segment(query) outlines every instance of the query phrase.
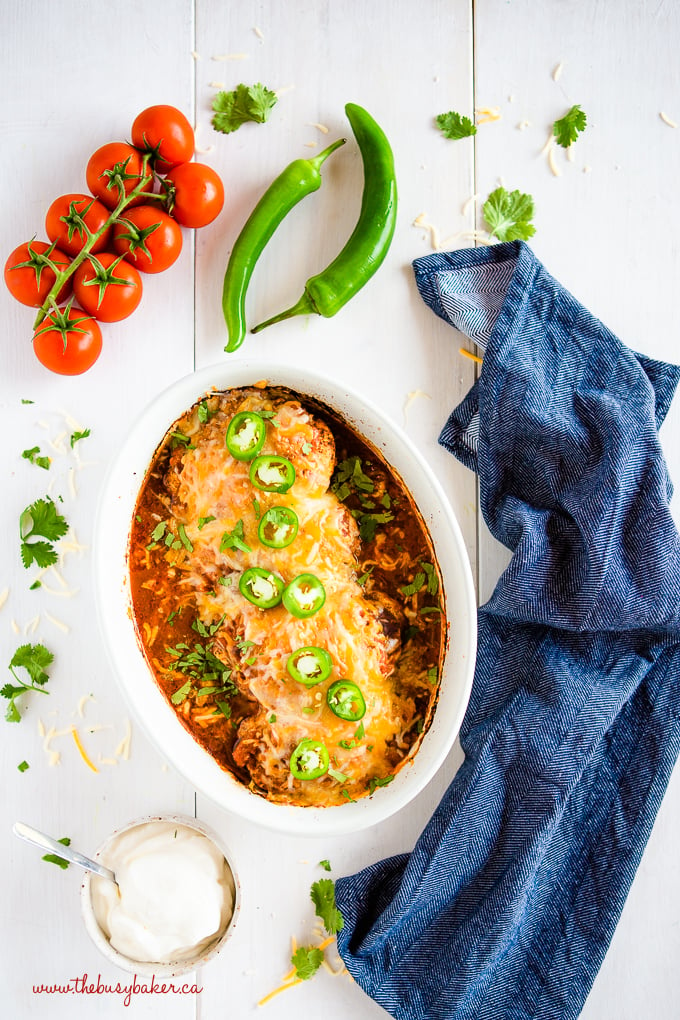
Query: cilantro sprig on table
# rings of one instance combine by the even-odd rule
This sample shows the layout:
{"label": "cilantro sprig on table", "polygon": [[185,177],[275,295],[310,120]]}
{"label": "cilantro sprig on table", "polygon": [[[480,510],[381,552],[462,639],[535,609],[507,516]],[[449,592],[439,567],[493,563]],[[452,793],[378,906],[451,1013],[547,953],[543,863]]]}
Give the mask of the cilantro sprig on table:
{"label": "cilantro sprig on table", "polygon": [[534,213],[534,204],[532,196],[516,190],[509,192],[503,187],[497,187],[488,197],[483,207],[483,215],[490,232],[496,236],[501,242],[517,240],[527,240],[536,233],[532,221]]}
{"label": "cilantro sprig on table", "polygon": [[275,92],[259,83],[250,86],[240,83],[233,91],[219,91],[213,99],[212,107],[215,112],[211,122],[215,129],[226,134],[234,132],[246,122],[265,123],[278,99]]}
{"label": "cilantro sprig on table", "polygon": [[447,113],[439,114],[435,119],[437,125],[447,139],[456,140],[473,136],[477,133],[477,129],[471,119],[455,111],[451,111]]}
{"label": "cilantro sprig on table", "polygon": [[26,569],[34,562],[42,568],[55,564],[58,558],[57,553],[52,543],[63,537],[68,532],[68,524],[65,518],[59,513],[55,504],[51,499],[46,497],[37,500],[24,510],[20,516],[21,559]]}
{"label": "cilantro sprig on table", "polygon": [[555,121],[553,125],[553,134],[558,145],[566,149],[577,140],[579,134],[583,132],[587,125],[587,116],[580,105],[573,105],[563,117]]}
{"label": "cilantro sprig on table", "polygon": [[[53,654],[42,644],[24,644],[17,649],[11,659],[8,667],[15,682],[4,685],[0,690],[0,696],[9,700],[5,717],[8,722],[18,722],[22,719],[16,700],[30,691],[35,691],[46,694],[50,693],[44,688],[50,678],[46,671],[54,659]],[[28,681],[22,679],[17,673],[16,669],[24,669],[28,675]]]}
{"label": "cilantro sprig on table", "polygon": [[[310,891],[310,896],[315,907],[316,914],[321,920],[328,935],[336,935],[344,926],[344,919],[336,905],[334,882],[330,879],[320,879],[312,884]],[[301,946],[295,950],[291,957],[291,962],[295,969],[295,976],[302,980],[307,980],[315,975],[325,959],[323,949],[316,946]],[[330,863],[323,860],[320,864],[330,870]]]}
{"label": "cilantro sprig on table", "polygon": [[46,470],[50,469],[51,459],[47,456],[41,455],[41,451],[39,446],[36,446],[22,451],[22,458],[27,460],[32,464]]}

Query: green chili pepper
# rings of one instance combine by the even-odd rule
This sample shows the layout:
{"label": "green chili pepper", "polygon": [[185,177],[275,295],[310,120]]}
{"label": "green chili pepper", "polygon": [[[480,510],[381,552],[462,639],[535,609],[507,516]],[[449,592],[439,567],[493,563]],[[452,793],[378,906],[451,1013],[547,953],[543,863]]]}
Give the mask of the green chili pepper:
{"label": "green chili pepper", "polygon": [[285,457],[273,455],[259,455],[252,461],[249,473],[250,482],[260,490],[268,492],[285,493],[293,485],[296,475],[294,465]]}
{"label": "green chili pepper", "polygon": [[327,650],[314,646],[305,646],[294,651],[287,659],[286,668],[291,677],[307,687],[311,687],[326,680],[333,669],[333,661]]}
{"label": "green chili pepper", "polygon": [[282,595],[282,600],[286,609],[297,618],[303,619],[312,616],[324,605],[326,598],[325,588],[320,580],[313,573],[302,573],[292,580],[285,588]]}
{"label": "green chili pepper", "polygon": [[329,752],[323,742],[310,738],[304,738],[296,747],[290,756],[290,771],[295,778],[303,780],[311,780],[322,777],[328,770],[330,762]]}
{"label": "green chili pepper", "polygon": [[239,589],[242,595],[250,602],[259,608],[264,609],[272,608],[281,602],[284,584],[281,578],[266,569],[258,567],[252,567],[243,572],[239,580]]}
{"label": "green chili pepper", "polygon": [[355,228],[344,248],[324,270],[307,281],[302,297],[294,306],[252,328],[255,333],[276,322],[301,314],[317,313],[327,318],[335,315],[369,280],[381,265],[389,249],[395,231],[397,208],[397,193],[393,154],[384,132],[366,110],[354,104],[347,104],[345,110],[361,152],[364,169],[364,185],[361,209]]}
{"label": "green chili pepper", "polygon": [[264,443],[266,435],[266,427],[264,419],[256,412],[244,411],[237,414],[232,418],[228,426],[225,439],[227,448],[232,456],[239,461],[251,460],[258,454]]}
{"label": "green chili pepper", "polygon": [[258,529],[258,536],[261,543],[269,548],[285,548],[293,542],[298,532],[299,522],[298,516],[292,508],[281,506],[273,506],[266,511],[260,521]]}
{"label": "green chili pepper", "polygon": [[365,715],[366,707],[364,698],[359,688],[353,681],[345,680],[338,680],[330,686],[327,693],[327,703],[333,713],[339,718],[350,721],[357,721]]}
{"label": "green chili pepper", "polygon": [[308,159],[298,159],[289,164],[272,183],[255,207],[234,244],[227,267],[223,284],[222,305],[229,338],[225,351],[232,352],[241,346],[246,333],[245,318],[245,297],[252,273],[261,253],[276,229],[289,211],[308,194],[318,190],[321,185],[320,168],[327,157],[346,141],[342,137],[334,142],[315,157]]}

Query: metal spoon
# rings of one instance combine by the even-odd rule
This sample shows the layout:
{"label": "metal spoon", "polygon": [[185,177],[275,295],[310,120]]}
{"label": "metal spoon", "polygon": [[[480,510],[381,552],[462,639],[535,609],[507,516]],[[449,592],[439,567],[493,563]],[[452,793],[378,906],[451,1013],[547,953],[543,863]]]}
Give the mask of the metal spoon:
{"label": "metal spoon", "polygon": [[66,846],[49,836],[21,822],[16,821],[13,826],[13,831],[17,836],[78,866],[94,873],[117,884],[114,872],[95,861],[86,857],[70,847]]}

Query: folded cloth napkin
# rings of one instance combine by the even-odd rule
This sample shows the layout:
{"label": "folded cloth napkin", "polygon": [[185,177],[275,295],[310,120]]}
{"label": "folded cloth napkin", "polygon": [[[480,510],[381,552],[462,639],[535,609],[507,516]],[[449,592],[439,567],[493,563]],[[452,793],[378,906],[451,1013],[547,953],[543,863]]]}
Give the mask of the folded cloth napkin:
{"label": "folded cloth napkin", "polygon": [[479,611],[479,644],[472,695],[460,734],[465,760],[411,854],[386,859],[336,883],[337,902],[346,922],[337,943],[349,971],[369,995],[400,1020],[569,1020],[579,1014],[614,931],[680,747],[680,539],[668,509],[671,487],[657,435],[680,375],[679,368],[633,354],[548,274],[527,245],[518,242],[419,258],[414,264],[419,291],[435,312],[486,347],[479,380],[445,425],[439,441],[479,474],[481,507],[490,531],[514,553],[490,600]]}

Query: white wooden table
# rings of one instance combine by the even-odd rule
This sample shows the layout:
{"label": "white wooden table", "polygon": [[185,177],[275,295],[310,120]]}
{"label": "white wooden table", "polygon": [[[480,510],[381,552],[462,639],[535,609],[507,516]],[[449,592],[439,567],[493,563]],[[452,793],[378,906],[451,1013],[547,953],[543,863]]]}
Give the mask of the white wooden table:
{"label": "white wooden table", "polygon": [[[84,166],[92,151],[107,141],[127,137],[135,114],[152,103],[174,103],[197,124],[198,157],[214,166],[226,183],[226,209],[214,224],[196,234],[186,231],[183,255],[169,273],[147,280],[143,304],[128,321],[105,327],[105,351],[91,372],[71,380],[50,374],[37,363],[30,345],[32,313],[1,291],[2,352],[0,400],[3,417],[0,588],[9,592],[0,612],[0,670],[21,642],[41,640],[55,652],[49,696],[27,699],[21,724],[0,723],[3,784],[0,985],[3,1017],[165,1016],[170,1019],[312,1016],[376,1018],[387,1015],[350,980],[323,973],[258,1009],[257,1003],[289,969],[290,937],[306,940],[314,917],[307,890],[327,857],[337,877],[392,852],[410,849],[458,766],[456,751],[419,801],[391,821],[349,838],[306,840],[274,836],[214,808],[163,760],[132,717],[129,759],[122,754],[128,718],[97,630],[91,573],[93,520],[105,470],[127,425],[158,392],[180,376],[225,358],[220,303],[221,280],[232,243],[255,200],[286,163],[323,147],[318,123],[329,125],[331,138],[347,131],[342,108],[350,100],[367,107],[384,127],[395,150],[400,192],[399,222],[389,258],[372,283],[334,319],[284,323],[246,341],[242,354],[311,366],[363,391],[405,428],[444,484],[463,529],[481,600],[489,594],[506,559],[479,518],[474,477],[436,444],[440,426],[473,381],[475,366],[458,354],[461,338],[426,309],[416,293],[409,262],[432,249],[431,233],[412,224],[423,212],[442,238],[479,226],[479,204],[498,183],[533,194],[536,206],[534,249],[553,274],[630,346],[656,358],[678,359],[675,291],[680,273],[679,230],[680,133],[659,116],[680,120],[680,8],[663,0],[477,0],[442,0],[289,0],[166,0],[162,7],[129,0],[4,0],[0,76],[2,251],[43,232],[44,214],[53,197],[84,188]],[[195,976],[201,993],[181,996],[136,995],[126,1010],[121,995],[37,994],[32,986],[125,978],[99,958],[80,924],[77,871],[59,871],[10,834],[17,817],[91,852],[112,828],[142,814],[170,811],[195,814],[225,836],[238,862],[243,891],[242,921],[227,952]],[[607,958],[584,1010],[585,1020],[677,1020],[680,991],[679,777],[676,770]],[[296,298],[303,282],[339,250],[358,212],[361,172],[357,155],[328,167],[325,187],[293,212],[273,239],[256,271],[248,301],[250,321],[260,320]],[[50,485],[85,551],[66,555],[59,580],[33,592],[18,558],[18,514]],[[282,93],[269,122],[223,137],[210,127],[210,104],[218,82],[230,87],[260,81]],[[570,162],[561,156],[556,177],[541,151],[553,121],[575,102],[584,106],[590,123]],[[434,115],[453,109],[467,113],[497,106],[501,118],[480,126],[475,140],[448,142],[433,127]],[[673,477],[680,477],[680,413],[677,400],[661,433]],[[92,430],[79,447],[81,466],[61,437],[75,422]],[[54,459],[49,474],[23,460],[20,452],[37,444]],[[88,771],[68,731],[75,724],[99,773]],[[39,725],[68,732],[46,743],[61,759],[53,766]]]}

